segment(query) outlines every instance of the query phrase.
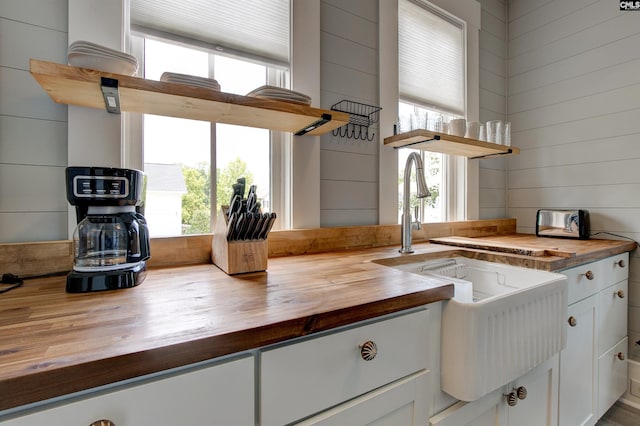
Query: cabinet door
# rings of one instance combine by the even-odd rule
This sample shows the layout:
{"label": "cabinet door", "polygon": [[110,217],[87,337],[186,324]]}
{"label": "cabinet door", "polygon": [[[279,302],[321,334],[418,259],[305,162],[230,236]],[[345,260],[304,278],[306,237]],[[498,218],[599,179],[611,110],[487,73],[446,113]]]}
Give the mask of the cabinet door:
{"label": "cabinet door", "polygon": [[627,316],[628,308],[627,304],[628,286],[628,280],[623,280],[600,291],[598,312],[599,318],[599,329],[598,333],[599,343],[599,355],[609,350],[622,339],[627,336]]}
{"label": "cabinet door", "polygon": [[567,341],[566,346],[560,353],[559,382],[559,425],[594,425],[597,419],[597,389],[598,385],[597,330],[597,294],[587,298],[568,307]]}
{"label": "cabinet door", "polygon": [[125,387],[65,404],[24,416],[4,421],[0,421],[0,425],[23,426],[45,425],[50,426],[87,426],[98,420],[107,419],[119,426],[139,426],[144,425],[165,426],[188,425],[254,425],[254,364],[253,357],[249,357],[219,365],[195,369],[169,377]]}
{"label": "cabinet door", "polygon": [[615,402],[619,398],[623,395],[627,387],[627,363],[626,358],[629,339],[625,338],[599,358],[599,392],[598,417],[602,416]]}
{"label": "cabinet door", "polygon": [[[559,356],[555,355],[554,357],[541,364],[525,375],[511,383],[511,387],[515,390],[522,387],[526,389],[526,396],[523,400],[518,400],[517,405],[509,407],[508,418],[508,424],[512,426],[558,426],[558,374]],[[571,423],[563,423],[562,425],[568,425]]]}
{"label": "cabinet door", "polygon": [[360,425],[383,426],[411,426],[426,425],[429,410],[428,403],[429,399],[427,395],[429,391],[428,370],[423,371],[366,394],[353,400],[297,424],[301,426],[339,426],[348,425],[356,426]]}

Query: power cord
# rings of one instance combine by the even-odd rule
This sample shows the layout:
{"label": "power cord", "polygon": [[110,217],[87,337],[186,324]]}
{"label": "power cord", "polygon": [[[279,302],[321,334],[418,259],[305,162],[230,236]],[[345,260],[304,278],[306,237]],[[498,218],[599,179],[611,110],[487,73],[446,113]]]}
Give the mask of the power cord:
{"label": "power cord", "polygon": [[596,236],[601,234],[605,234],[618,237],[621,238],[633,241],[634,242],[639,246],[640,246],[640,243],[632,238],[626,236],[613,233],[604,231],[602,231],[594,234],[590,234],[590,237]]}
{"label": "power cord", "polygon": [[23,279],[13,274],[9,273],[4,273],[0,282],[2,284],[8,284],[11,286],[4,288],[0,289],[0,294],[22,286],[23,282]]}

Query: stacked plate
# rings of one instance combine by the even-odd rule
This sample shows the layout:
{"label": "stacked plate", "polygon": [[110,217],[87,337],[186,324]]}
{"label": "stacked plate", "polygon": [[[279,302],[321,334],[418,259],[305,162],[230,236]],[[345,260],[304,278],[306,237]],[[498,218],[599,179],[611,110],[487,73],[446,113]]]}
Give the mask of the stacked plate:
{"label": "stacked plate", "polygon": [[68,49],[68,61],[69,65],[120,74],[133,75],[137,72],[138,66],[138,61],[134,56],[87,41],[76,41],[71,44]]}
{"label": "stacked plate", "polygon": [[196,87],[208,89],[216,91],[220,91],[220,86],[218,82],[214,79],[207,78],[177,73],[168,72],[164,72],[161,77],[160,81],[170,82],[188,85]]}
{"label": "stacked plate", "polygon": [[249,92],[246,96],[289,102],[307,105],[311,105],[311,99],[309,96],[299,92],[274,86],[264,85]]}

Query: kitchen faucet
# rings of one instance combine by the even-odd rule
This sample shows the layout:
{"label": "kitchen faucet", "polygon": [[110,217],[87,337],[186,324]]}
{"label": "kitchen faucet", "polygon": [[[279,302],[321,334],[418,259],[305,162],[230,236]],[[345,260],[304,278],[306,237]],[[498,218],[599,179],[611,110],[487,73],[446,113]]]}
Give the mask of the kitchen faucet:
{"label": "kitchen faucet", "polygon": [[401,236],[402,246],[399,253],[414,253],[411,247],[412,237],[412,229],[420,230],[421,226],[418,218],[418,207],[416,207],[416,222],[412,222],[412,217],[410,211],[410,191],[411,169],[412,163],[416,167],[417,198],[422,198],[431,196],[427,186],[424,175],[424,170],[422,159],[418,153],[412,152],[408,157],[405,165],[404,174],[403,209],[401,228]]}

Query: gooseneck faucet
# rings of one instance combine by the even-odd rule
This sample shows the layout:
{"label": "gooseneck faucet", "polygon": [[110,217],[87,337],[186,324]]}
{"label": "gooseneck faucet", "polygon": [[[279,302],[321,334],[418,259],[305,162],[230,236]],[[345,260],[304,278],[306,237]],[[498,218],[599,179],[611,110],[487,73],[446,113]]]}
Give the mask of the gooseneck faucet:
{"label": "gooseneck faucet", "polygon": [[412,218],[410,210],[410,185],[412,164],[416,170],[417,197],[422,198],[431,196],[427,186],[424,175],[424,169],[422,159],[418,153],[412,152],[408,157],[405,165],[404,174],[403,207],[403,212],[401,224],[401,237],[402,245],[399,253],[414,253],[411,247],[412,239],[412,229],[420,230],[420,222],[417,217],[418,215],[418,210],[416,207],[416,221],[412,223]]}

